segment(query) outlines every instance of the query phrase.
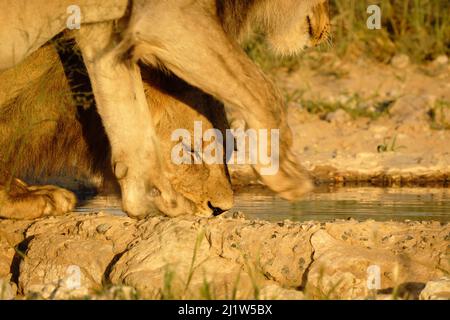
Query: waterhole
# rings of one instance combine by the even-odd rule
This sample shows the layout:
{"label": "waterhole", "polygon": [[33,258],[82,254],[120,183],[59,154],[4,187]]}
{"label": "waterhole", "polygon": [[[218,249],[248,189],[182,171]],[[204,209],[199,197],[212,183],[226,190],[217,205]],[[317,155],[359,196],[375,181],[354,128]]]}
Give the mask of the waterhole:
{"label": "waterhole", "polygon": [[[292,203],[280,198],[270,191],[261,187],[246,187],[235,190],[235,204],[231,212],[241,211],[247,218],[274,221],[281,221],[288,219],[295,221],[306,221],[310,220],[325,221],[337,219],[351,219],[362,220],[373,219],[378,221],[433,220],[444,222],[450,222],[450,189],[446,188],[385,188],[363,187],[319,188],[299,201]],[[120,198],[116,196],[109,196],[99,195],[92,197],[85,195],[81,195],[81,202],[76,211],[84,213],[101,211],[118,215],[124,215],[120,207]]]}

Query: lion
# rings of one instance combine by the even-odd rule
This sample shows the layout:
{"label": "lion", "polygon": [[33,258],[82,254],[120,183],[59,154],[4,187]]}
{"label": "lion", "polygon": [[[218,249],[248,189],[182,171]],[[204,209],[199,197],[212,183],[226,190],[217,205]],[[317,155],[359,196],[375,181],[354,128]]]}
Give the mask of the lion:
{"label": "lion", "polygon": [[[0,74],[0,165],[0,202],[0,218],[32,219],[48,215],[60,215],[75,208],[76,198],[72,192],[52,185],[30,186],[22,180],[33,181],[46,180],[63,175],[83,181],[85,185],[117,193],[116,183],[110,168],[110,144],[95,108],[95,103],[89,100],[89,87],[79,88],[85,79],[75,79],[82,71],[83,66],[74,61],[74,52],[59,52],[64,56],[62,64],[57,52],[52,45],[46,45],[33,54],[14,70]],[[233,203],[233,194],[228,174],[224,164],[176,165],[170,160],[171,151],[177,142],[171,140],[171,133],[178,128],[186,128],[192,132],[194,121],[200,121],[205,130],[212,128],[225,129],[227,125],[220,111],[221,105],[202,92],[191,87],[180,80],[158,71],[143,67],[142,71],[145,91],[151,110],[157,137],[161,144],[163,160],[174,174],[168,178],[176,191],[191,201],[191,207],[185,209],[187,214],[194,214],[207,217],[220,214],[230,209]],[[13,173],[15,177],[7,186],[8,173]],[[34,79],[22,82],[22,79],[31,75]],[[13,85],[18,82],[23,84],[19,90]],[[214,103],[216,108],[210,108]]]}
{"label": "lion", "polygon": [[[257,29],[265,34],[274,51],[280,54],[293,54],[307,47],[315,45],[327,38],[329,31],[328,5],[326,0],[202,0],[196,1],[180,0],[172,1],[140,0],[129,1],[111,0],[107,1],[79,0],[78,4],[85,17],[80,30],[73,33],[87,67],[99,113],[111,146],[111,161],[114,174],[120,184],[123,209],[131,216],[144,216],[156,208],[171,216],[184,214],[191,205],[191,201],[175,191],[169,180],[170,171],[162,159],[152,120],[152,115],[147,105],[139,63],[168,70],[184,81],[223,102],[228,120],[232,123],[237,119],[243,119],[248,129],[280,130],[279,151],[279,171],[272,175],[263,175],[264,163],[257,162],[253,167],[266,185],[285,199],[295,200],[311,189],[311,183],[292,151],[292,134],[287,124],[285,103],[274,86],[260,70],[246,55],[239,44],[253,30]],[[59,0],[49,5],[42,1],[33,2],[4,0],[0,4],[6,23],[0,30],[0,70],[13,66],[41,46],[52,37],[66,28],[64,19],[68,1]],[[36,12],[42,13],[36,18]]]}

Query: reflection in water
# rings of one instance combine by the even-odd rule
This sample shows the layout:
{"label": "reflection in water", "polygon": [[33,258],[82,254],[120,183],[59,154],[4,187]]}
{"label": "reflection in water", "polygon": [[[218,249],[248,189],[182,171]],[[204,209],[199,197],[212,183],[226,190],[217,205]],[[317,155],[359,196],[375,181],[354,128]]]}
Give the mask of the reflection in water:
{"label": "reflection in water", "polygon": [[308,195],[303,199],[294,203],[284,201],[269,191],[259,188],[251,188],[241,192],[237,195],[235,209],[243,211],[248,218],[257,218],[265,220],[279,220],[290,219],[295,221],[344,219],[353,218],[359,220],[373,219],[378,220],[393,220],[402,221],[407,219],[414,220],[427,220],[450,221],[450,190],[443,188],[428,189],[424,188],[343,188],[331,191],[327,190],[318,190]]}
{"label": "reflection in water", "polygon": [[[343,188],[332,190],[318,190],[308,195],[302,200],[295,203],[291,203],[281,199],[266,189],[259,187],[251,187],[243,189],[235,191],[235,205],[231,212],[242,211],[247,218],[277,221],[288,219],[296,221],[317,220],[323,221],[328,220],[353,218],[359,220],[373,219],[378,220],[393,220],[402,221],[407,219],[414,220],[436,220],[444,222],[450,221],[450,190],[446,188]],[[82,200],[76,211],[81,212],[96,212],[101,211],[121,215],[125,214],[120,210],[120,199],[116,196],[97,196],[91,199]]]}

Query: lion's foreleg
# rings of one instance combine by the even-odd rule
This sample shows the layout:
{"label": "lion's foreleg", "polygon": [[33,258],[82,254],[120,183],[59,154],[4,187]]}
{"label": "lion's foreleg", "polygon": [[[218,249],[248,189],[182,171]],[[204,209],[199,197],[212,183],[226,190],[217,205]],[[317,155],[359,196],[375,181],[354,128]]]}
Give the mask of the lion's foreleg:
{"label": "lion's foreleg", "polygon": [[[262,180],[272,189],[287,199],[296,199],[310,189],[310,183],[303,169],[298,163],[291,149],[292,143],[292,134],[287,124],[287,112],[282,97],[262,72],[246,55],[234,40],[229,38],[217,20],[213,12],[208,16],[203,8],[199,8],[197,2],[191,2],[184,6],[182,10],[169,10],[163,3],[154,4],[148,11],[144,6],[135,11],[143,16],[133,20],[127,36],[136,45],[134,55],[150,63],[155,61],[162,62],[164,66],[189,83],[225,102],[228,119],[238,117],[245,121],[248,129],[280,130],[279,148],[275,148],[270,151],[278,154],[279,158],[279,170],[271,175],[261,175]],[[258,162],[253,166],[260,175],[266,165]],[[269,134],[268,145],[272,146]]]}
{"label": "lion's foreleg", "polygon": [[113,41],[112,24],[105,23],[82,27],[76,37],[79,45],[91,80],[98,111],[100,115],[111,145],[113,170],[121,188],[123,209],[131,216],[140,217],[154,212],[158,209],[169,215],[177,215],[185,213],[179,210],[186,209],[186,205],[181,205],[180,201],[187,201],[173,190],[165,175],[151,115],[147,102],[144,90],[139,67],[135,62],[126,60],[115,51]]}

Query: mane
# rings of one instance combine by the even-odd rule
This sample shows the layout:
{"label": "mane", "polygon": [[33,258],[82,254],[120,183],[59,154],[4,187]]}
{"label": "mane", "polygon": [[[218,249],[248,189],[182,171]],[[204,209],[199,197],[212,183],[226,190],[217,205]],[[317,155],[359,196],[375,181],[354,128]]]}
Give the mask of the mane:
{"label": "mane", "polygon": [[[110,156],[109,143],[94,105],[81,105],[77,95],[90,92],[90,85],[86,88],[79,85],[86,82],[82,75],[78,80],[73,74],[70,82],[65,75],[73,72],[67,69],[66,61],[72,64],[73,69],[79,70],[79,75],[83,74],[83,63],[77,60],[78,55],[72,51],[58,54],[49,45],[29,57],[18,71],[19,74],[38,74],[0,106],[0,165],[3,171],[31,183],[59,176],[69,175],[81,179],[87,176],[103,176]],[[5,86],[11,82],[6,80],[1,86]],[[0,79],[5,80],[6,75],[2,75]],[[44,58],[35,61],[39,56]]]}
{"label": "mane", "polygon": [[217,15],[223,27],[228,34],[235,38],[240,39],[247,32],[248,32],[251,24],[252,18],[251,16],[254,10],[260,1],[256,0],[250,0],[246,1],[238,0],[216,0],[216,5]]}

